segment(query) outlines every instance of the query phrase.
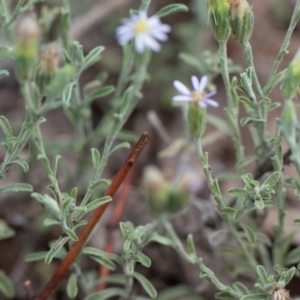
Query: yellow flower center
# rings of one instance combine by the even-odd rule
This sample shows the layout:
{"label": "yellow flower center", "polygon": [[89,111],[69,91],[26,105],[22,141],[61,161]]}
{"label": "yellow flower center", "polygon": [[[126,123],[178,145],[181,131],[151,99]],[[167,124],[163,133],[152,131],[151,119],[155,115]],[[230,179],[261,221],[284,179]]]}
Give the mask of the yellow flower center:
{"label": "yellow flower center", "polygon": [[135,24],[135,28],[134,28],[136,33],[138,34],[142,33],[146,33],[148,30],[148,25],[146,21],[144,20],[140,20]]}
{"label": "yellow flower center", "polygon": [[202,100],[205,94],[205,92],[203,92],[193,91],[192,94],[193,98],[193,102],[198,103]]}

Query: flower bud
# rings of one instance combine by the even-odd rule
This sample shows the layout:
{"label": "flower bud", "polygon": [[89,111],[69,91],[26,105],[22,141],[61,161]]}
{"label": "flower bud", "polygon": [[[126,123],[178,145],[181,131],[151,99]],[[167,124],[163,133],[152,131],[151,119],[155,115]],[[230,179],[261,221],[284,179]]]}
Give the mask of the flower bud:
{"label": "flower bud", "polygon": [[190,102],[192,103],[189,103],[188,117],[188,121],[189,131],[192,137],[197,139],[201,137],[203,134],[205,130],[206,126],[206,109],[199,106],[198,103]]}
{"label": "flower bud", "polygon": [[298,92],[300,81],[300,49],[299,49],[288,67],[281,85],[281,92],[284,98],[284,99],[288,100],[293,98],[296,94]]}
{"label": "flower bud", "polygon": [[230,4],[230,24],[233,32],[237,40],[242,44],[243,44],[248,41],[252,34],[254,23],[254,15],[247,1],[248,0],[227,0]]}
{"label": "flower bud", "polygon": [[227,41],[229,37],[231,32],[229,18],[229,4],[227,0],[209,0],[208,3],[209,11],[210,11],[209,15],[215,37],[219,42],[223,41]]}
{"label": "flower bud", "polygon": [[15,47],[16,67],[16,73],[20,80],[27,80],[32,78],[35,65],[38,54],[39,41],[40,31],[38,24],[35,18],[31,16],[29,16],[22,19],[18,25],[17,30],[17,43]]}
{"label": "flower bud", "polygon": [[176,186],[172,185],[167,181],[163,175],[160,170],[153,166],[150,166],[145,169],[143,176],[143,187],[148,197],[149,208],[152,214],[157,217],[161,215],[168,214],[172,214],[176,213],[184,207],[188,202],[190,198],[190,192],[186,189],[180,184]]}
{"label": "flower bud", "polygon": [[39,87],[42,94],[44,94],[45,89],[54,77],[57,72],[58,68],[58,64],[59,54],[58,50],[53,46],[49,46],[41,55],[40,57],[40,61],[37,72],[36,79],[37,84]]}

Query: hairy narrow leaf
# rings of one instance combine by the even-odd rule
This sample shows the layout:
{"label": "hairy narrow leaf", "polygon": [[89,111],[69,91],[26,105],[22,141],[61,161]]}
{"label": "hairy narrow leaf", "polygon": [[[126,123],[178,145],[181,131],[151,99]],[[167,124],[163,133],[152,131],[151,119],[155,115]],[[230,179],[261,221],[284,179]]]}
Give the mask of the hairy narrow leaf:
{"label": "hairy narrow leaf", "polygon": [[188,10],[189,10],[187,6],[183,4],[171,4],[166,6],[156,13],[156,16],[160,18],[167,16],[171,14],[183,12],[188,12]]}
{"label": "hairy narrow leaf", "polygon": [[67,284],[67,289],[66,287],[67,294],[69,298],[73,299],[77,296],[78,292],[77,281],[77,275],[76,273],[72,273],[69,278]]}
{"label": "hairy narrow leaf", "polygon": [[6,276],[1,270],[0,273],[0,292],[2,292],[5,297],[9,299],[13,298],[15,295],[15,293],[13,285],[11,281],[8,276]]}
{"label": "hairy narrow leaf", "polygon": [[151,298],[153,298],[153,299],[157,297],[157,292],[156,290],[149,280],[144,277],[144,276],[139,273],[135,272],[133,272],[133,277],[137,279]]}

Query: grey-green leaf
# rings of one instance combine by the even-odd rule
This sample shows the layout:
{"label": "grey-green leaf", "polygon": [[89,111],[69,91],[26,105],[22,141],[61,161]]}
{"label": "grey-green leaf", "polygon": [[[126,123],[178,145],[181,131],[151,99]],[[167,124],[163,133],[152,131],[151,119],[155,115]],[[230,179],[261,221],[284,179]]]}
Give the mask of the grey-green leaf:
{"label": "grey-green leaf", "polygon": [[94,100],[99,98],[104,97],[110,94],[115,90],[114,86],[110,86],[112,85],[108,86],[100,87],[89,94],[87,95],[85,100],[84,103],[87,104],[91,103]]}
{"label": "grey-green leaf", "polygon": [[110,155],[118,150],[122,149],[126,148],[124,149],[128,149],[130,148],[130,144],[127,142],[123,142],[121,143],[116,146],[111,150],[109,155]]}
{"label": "grey-green leaf", "polygon": [[269,295],[261,293],[259,294],[253,294],[244,296],[239,300],[264,300],[268,299]]}
{"label": "grey-green leaf", "polygon": [[300,262],[300,247],[298,247],[294,249],[288,253],[284,260],[284,262],[286,266],[295,264]]}
{"label": "grey-green leaf", "polygon": [[2,292],[6,298],[10,299],[14,297],[15,295],[15,293],[13,285],[10,279],[1,271],[0,272],[0,292]]}
{"label": "grey-green leaf", "polygon": [[126,297],[127,296],[124,291],[123,289],[115,288],[109,288],[102,291],[91,294],[84,298],[83,300],[105,300],[110,298],[114,296]]}
{"label": "grey-green leaf", "polygon": [[57,256],[55,255],[61,250],[63,246],[69,239],[69,237],[64,236],[62,237],[61,237],[53,244],[46,257],[45,258],[45,262],[46,264],[50,264],[53,258]]}
{"label": "grey-green leaf", "polygon": [[183,4],[170,4],[161,9],[160,11],[156,13],[156,16],[160,18],[167,16],[171,14],[183,12],[188,12],[188,10],[189,10],[187,6]]}
{"label": "grey-green leaf", "polygon": [[144,254],[140,252],[139,254],[138,252],[137,258],[140,263],[144,266],[148,268],[151,266],[151,261],[149,257]]}
{"label": "grey-green leaf", "polygon": [[257,275],[258,274],[260,279],[263,285],[264,284],[268,284],[268,278],[266,270],[264,267],[265,266],[260,265],[256,267],[257,271]]}
{"label": "grey-green leaf", "polygon": [[78,241],[78,237],[75,232],[71,229],[70,228],[66,228],[66,229],[65,231],[71,240],[76,242]]}
{"label": "grey-green leaf", "polygon": [[156,290],[149,280],[144,277],[144,276],[139,273],[135,272],[133,272],[133,276],[138,280],[150,297],[154,299],[155,298],[157,297],[157,292]]}
{"label": "grey-green leaf", "polygon": [[248,196],[248,192],[245,190],[241,188],[239,188],[235,187],[237,188],[232,188],[228,190],[227,191],[228,194],[232,196],[239,197],[246,197]]}
{"label": "grey-green leaf", "polygon": [[84,60],[83,69],[87,69],[90,66],[97,62],[99,59],[100,54],[104,51],[105,48],[103,46],[99,46],[90,51],[90,53],[86,56]]}
{"label": "grey-green leaf", "polygon": [[270,187],[274,186],[276,184],[280,177],[280,173],[278,171],[273,173],[265,180],[266,181],[262,184],[264,185],[268,185]]}
{"label": "grey-green leaf", "polygon": [[13,132],[8,120],[3,116],[0,116],[0,126],[1,126],[4,133],[7,139],[7,140],[12,137],[13,137]]}
{"label": "grey-green leaf", "polygon": [[99,151],[95,148],[93,148],[91,149],[92,159],[94,170],[96,170],[98,168],[100,160],[100,155]]}
{"label": "grey-green leaf", "polygon": [[0,194],[8,192],[31,192],[33,191],[33,187],[31,185],[23,183],[14,183],[9,185],[8,185],[2,188],[0,188]]}
{"label": "grey-green leaf", "polygon": [[67,84],[62,93],[62,101],[64,109],[68,109],[70,105],[71,98],[73,89],[76,84],[76,82],[71,82]]}
{"label": "grey-green leaf", "polygon": [[69,278],[68,281],[66,291],[67,289],[67,294],[69,298],[73,299],[77,296],[78,292],[77,281],[77,275],[76,273],[72,273]]}
{"label": "grey-green leaf", "polygon": [[92,201],[88,204],[86,206],[87,209],[86,213],[95,209],[101,205],[103,205],[104,204],[112,201],[112,198],[109,196],[106,196],[99,198]]}
{"label": "grey-green leaf", "polygon": [[0,78],[4,77],[8,77],[9,76],[9,72],[6,70],[0,70]]}

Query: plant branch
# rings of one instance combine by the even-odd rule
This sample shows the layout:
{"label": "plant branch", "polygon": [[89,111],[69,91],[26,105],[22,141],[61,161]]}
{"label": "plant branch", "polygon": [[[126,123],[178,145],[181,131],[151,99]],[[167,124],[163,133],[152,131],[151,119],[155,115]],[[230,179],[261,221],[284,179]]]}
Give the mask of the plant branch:
{"label": "plant branch", "polygon": [[[79,241],[75,243],[66,256],[63,260],[55,273],[52,278],[43,290],[36,298],[35,300],[43,300],[47,299],[59,283],[69,268],[72,263],[76,258],[95,226],[98,222],[106,209],[108,205],[108,202],[95,210],[89,219],[87,224],[81,232],[79,236]],[[142,135],[119,170],[108,189],[105,193],[105,196],[109,196],[113,197],[125,178],[128,173],[149,141],[150,137],[149,133],[145,132]]]}

